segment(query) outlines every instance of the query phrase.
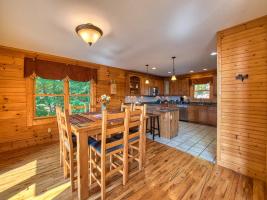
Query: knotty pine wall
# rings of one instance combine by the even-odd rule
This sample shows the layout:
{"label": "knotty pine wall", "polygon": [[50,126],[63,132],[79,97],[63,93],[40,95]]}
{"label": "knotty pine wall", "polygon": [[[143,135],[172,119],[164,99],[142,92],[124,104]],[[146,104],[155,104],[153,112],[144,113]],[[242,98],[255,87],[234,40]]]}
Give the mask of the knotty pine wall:
{"label": "knotty pine wall", "polygon": [[[249,176],[258,178],[262,180],[266,179],[266,151],[267,129],[267,16],[224,30],[218,33],[217,47],[218,55],[218,110],[218,149],[217,154],[218,164]],[[248,79],[243,81],[234,79],[237,74],[248,74]]]}
{"label": "knotty pine wall", "polygon": [[[81,62],[70,59],[32,52],[8,48],[4,47],[0,47],[0,152],[12,150],[35,145],[45,143],[50,143],[58,140],[58,136],[57,127],[55,121],[50,123],[38,125],[27,126],[27,113],[26,82],[23,76],[24,72],[24,56],[38,56],[38,58],[69,63],[77,63],[83,66],[88,66],[98,68],[98,81],[96,85],[96,93],[97,97],[105,93],[110,95],[110,80],[115,80],[117,87],[117,95],[111,95],[111,99],[110,108],[120,107],[121,102],[124,101],[125,93],[125,75],[126,71],[121,69],[90,63]],[[47,130],[51,128],[51,132]]]}

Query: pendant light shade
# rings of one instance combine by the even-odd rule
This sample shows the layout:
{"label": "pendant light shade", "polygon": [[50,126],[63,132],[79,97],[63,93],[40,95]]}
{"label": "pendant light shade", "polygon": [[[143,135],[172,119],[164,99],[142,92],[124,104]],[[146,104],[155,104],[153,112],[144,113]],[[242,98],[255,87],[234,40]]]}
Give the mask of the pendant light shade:
{"label": "pendant light shade", "polygon": [[[146,79],[145,82],[145,84],[149,84],[149,79]],[[147,73],[148,75],[148,69],[149,65],[147,63],[146,67]]]}
{"label": "pendant light shade", "polygon": [[93,24],[88,23],[86,24],[82,24],[76,27],[76,31],[79,36],[87,43],[91,46],[93,44],[103,35],[103,33],[101,29],[93,25]]}
{"label": "pendant light shade", "polygon": [[173,73],[171,79],[171,81],[176,81],[177,80],[175,74],[174,63],[174,59],[177,57],[174,56],[172,57],[173,61]]}

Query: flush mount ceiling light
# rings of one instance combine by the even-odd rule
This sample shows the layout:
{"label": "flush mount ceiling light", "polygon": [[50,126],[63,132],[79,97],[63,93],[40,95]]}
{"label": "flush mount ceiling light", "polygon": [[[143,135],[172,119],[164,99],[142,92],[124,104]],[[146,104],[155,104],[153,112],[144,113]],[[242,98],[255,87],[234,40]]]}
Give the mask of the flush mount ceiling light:
{"label": "flush mount ceiling light", "polygon": [[[147,75],[148,73],[148,69],[149,65],[147,63],[146,67]],[[147,78],[145,81],[145,84],[149,84],[149,80]]]}
{"label": "flush mount ceiling light", "polygon": [[190,73],[193,73],[195,71],[191,70],[190,69]]}
{"label": "flush mount ceiling light", "polygon": [[86,24],[82,24],[76,27],[76,29],[75,29],[78,35],[87,43],[91,46],[93,44],[103,35],[103,33],[101,29],[93,25],[93,24],[88,23]]}
{"label": "flush mount ceiling light", "polygon": [[207,68],[203,68],[203,71],[207,71]]}
{"label": "flush mount ceiling light", "polygon": [[172,57],[173,61],[173,73],[171,79],[172,81],[176,81],[175,71],[174,66],[174,59],[177,57],[174,56]]}
{"label": "flush mount ceiling light", "polygon": [[156,67],[152,67],[152,70],[156,70],[157,68]]}
{"label": "flush mount ceiling light", "polygon": [[211,52],[210,55],[213,56],[217,55],[217,52]]}

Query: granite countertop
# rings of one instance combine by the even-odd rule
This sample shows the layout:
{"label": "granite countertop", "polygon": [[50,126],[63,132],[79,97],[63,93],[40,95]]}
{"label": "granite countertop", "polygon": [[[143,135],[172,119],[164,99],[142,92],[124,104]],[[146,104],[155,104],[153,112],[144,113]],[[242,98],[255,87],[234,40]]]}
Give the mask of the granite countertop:
{"label": "granite countertop", "polygon": [[148,104],[147,107],[147,111],[148,113],[155,112],[172,112],[179,111],[179,108],[176,106],[175,105],[170,107],[159,105]]}

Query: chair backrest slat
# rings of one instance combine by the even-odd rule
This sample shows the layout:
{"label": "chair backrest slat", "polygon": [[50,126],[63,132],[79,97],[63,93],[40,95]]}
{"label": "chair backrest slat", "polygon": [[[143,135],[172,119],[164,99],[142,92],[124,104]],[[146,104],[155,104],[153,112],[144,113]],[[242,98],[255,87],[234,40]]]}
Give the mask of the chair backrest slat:
{"label": "chair backrest slat", "polygon": [[[106,150],[107,149],[124,143],[124,140],[122,139],[107,143],[106,141],[108,136],[109,138],[111,135],[119,133],[123,133],[123,137],[128,136],[128,132],[129,132],[128,128],[128,124],[127,113],[128,109],[126,109],[125,112],[113,113],[107,113],[106,109],[102,111],[102,132],[101,137],[102,135],[101,142],[101,153],[104,157]],[[111,121],[116,122],[120,123],[118,124],[112,125]]]}
{"label": "chair backrest slat", "polygon": [[129,104],[124,104],[123,102],[121,105],[121,111],[125,111],[126,107],[127,108],[131,111],[133,111],[135,106],[133,103]]}
{"label": "chair backrest slat", "polygon": [[141,137],[142,132],[143,134],[144,127],[145,111],[146,107],[145,105],[143,106],[135,106],[133,111],[130,111],[129,128],[134,128],[136,127],[136,131],[135,129],[132,130],[135,132],[131,132],[130,136],[129,134],[129,139],[133,138],[137,136],[139,136]]}
{"label": "chair backrest slat", "polygon": [[66,110],[63,111],[65,112],[61,112],[60,116],[61,122],[60,120],[61,124],[63,137],[62,140],[63,138],[63,143],[64,145],[68,145],[71,152],[72,154],[73,152],[73,147],[72,136],[70,122],[69,116],[69,112],[66,108]]}
{"label": "chair backrest slat", "polygon": [[117,126],[112,128],[108,128],[107,131],[106,135],[109,136],[107,135],[112,135],[112,134],[124,132],[125,130],[124,124],[121,126]]}

